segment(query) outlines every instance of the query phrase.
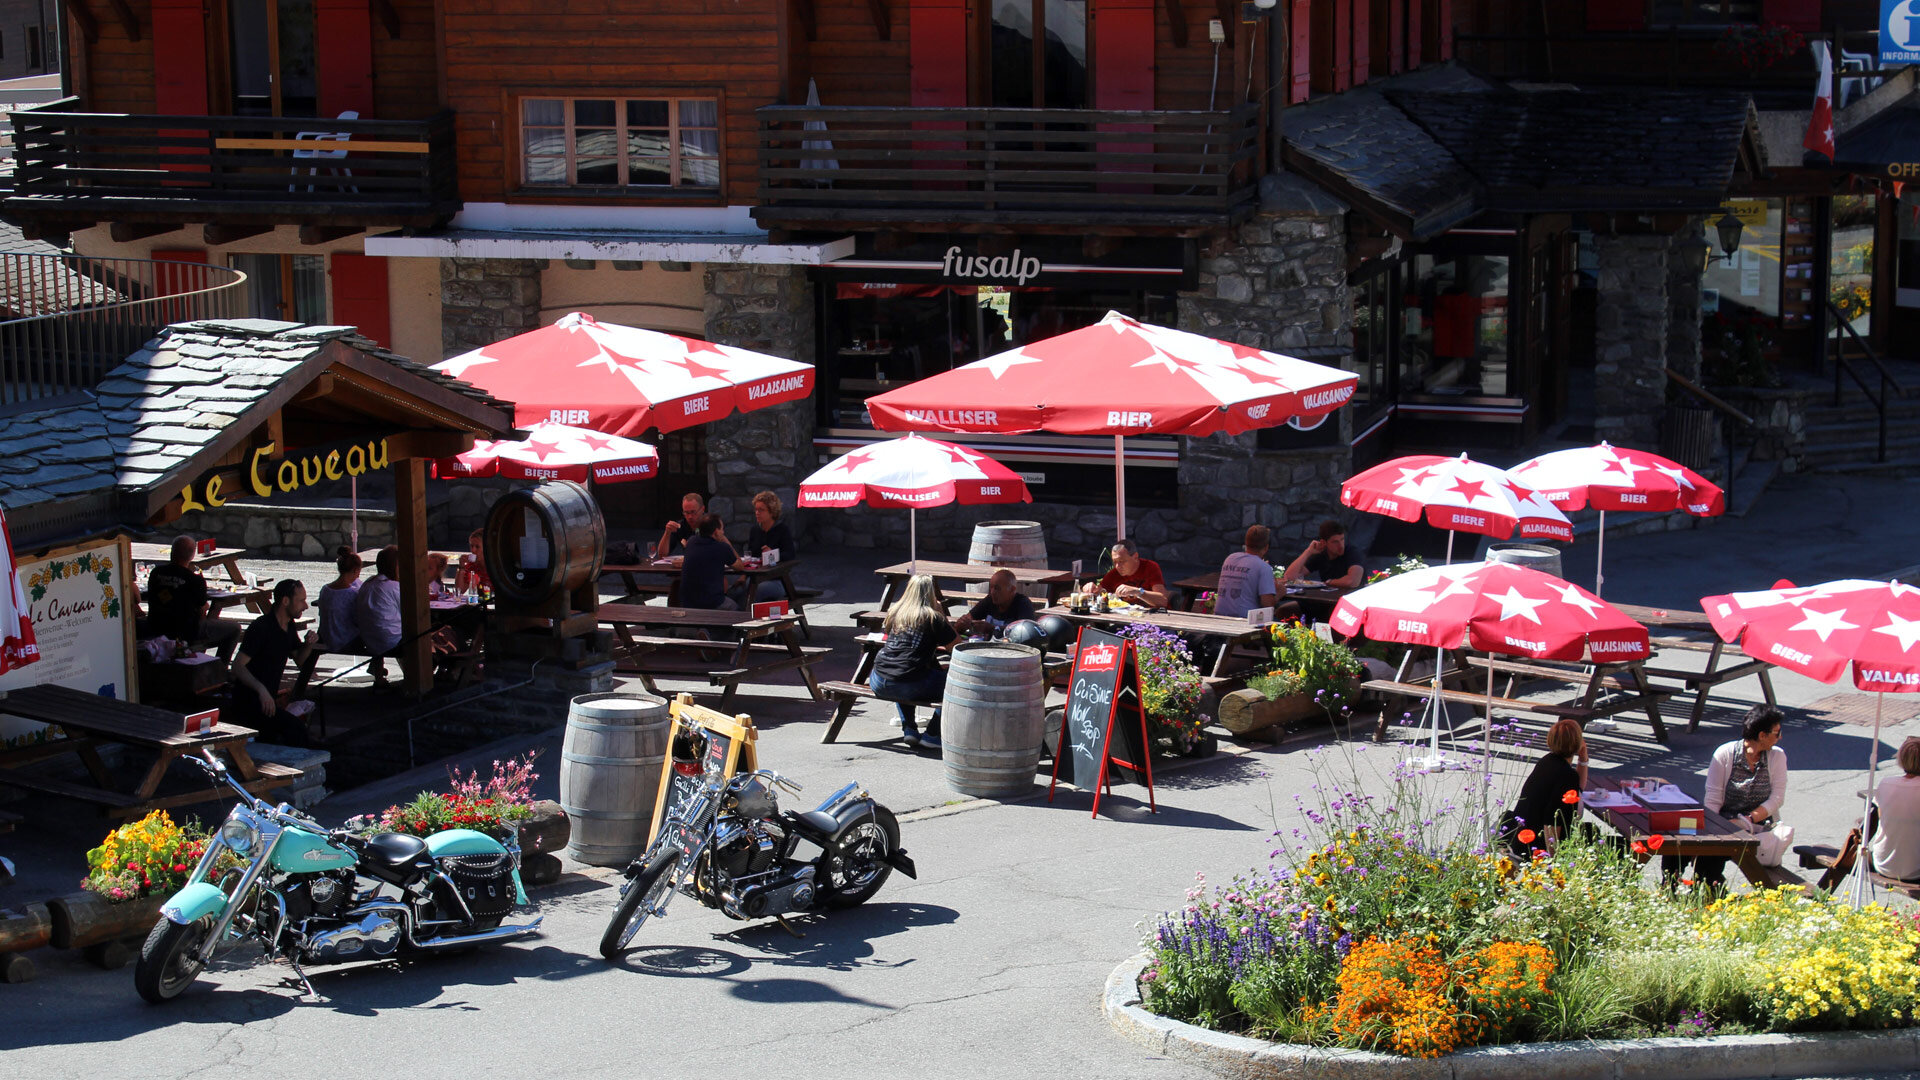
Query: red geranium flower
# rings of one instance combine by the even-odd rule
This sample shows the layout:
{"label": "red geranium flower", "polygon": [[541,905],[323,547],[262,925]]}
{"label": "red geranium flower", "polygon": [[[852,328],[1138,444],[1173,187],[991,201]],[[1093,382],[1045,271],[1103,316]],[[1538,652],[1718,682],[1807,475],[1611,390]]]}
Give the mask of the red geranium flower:
{"label": "red geranium flower", "polygon": [[1518,840],[1523,844],[1530,844],[1536,839],[1536,835],[1534,831],[1530,829],[1523,829],[1517,833]]}
{"label": "red geranium flower", "polygon": [[1571,789],[1562,795],[1562,803],[1569,805],[1578,804],[1580,796],[1577,790]]}

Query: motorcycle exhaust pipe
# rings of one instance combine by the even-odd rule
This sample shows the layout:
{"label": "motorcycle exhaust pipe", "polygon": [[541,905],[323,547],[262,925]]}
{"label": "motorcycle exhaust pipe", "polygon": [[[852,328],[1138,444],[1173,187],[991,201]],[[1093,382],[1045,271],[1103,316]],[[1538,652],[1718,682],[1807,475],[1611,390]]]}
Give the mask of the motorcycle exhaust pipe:
{"label": "motorcycle exhaust pipe", "polygon": [[412,941],[410,936],[410,946],[423,951],[440,951],[509,940],[535,933],[539,930],[544,916],[533,919],[532,923],[517,925],[503,925],[488,931],[466,935],[434,938],[424,942]]}

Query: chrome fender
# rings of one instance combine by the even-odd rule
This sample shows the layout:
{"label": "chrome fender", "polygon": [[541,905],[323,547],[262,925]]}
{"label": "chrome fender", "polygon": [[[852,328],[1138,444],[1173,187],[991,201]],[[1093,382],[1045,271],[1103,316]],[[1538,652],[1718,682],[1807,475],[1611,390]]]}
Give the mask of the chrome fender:
{"label": "chrome fender", "polygon": [[165,902],[161,909],[161,915],[174,923],[184,925],[222,912],[228,904],[228,897],[216,886],[207,882],[194,882],[185,886]]}

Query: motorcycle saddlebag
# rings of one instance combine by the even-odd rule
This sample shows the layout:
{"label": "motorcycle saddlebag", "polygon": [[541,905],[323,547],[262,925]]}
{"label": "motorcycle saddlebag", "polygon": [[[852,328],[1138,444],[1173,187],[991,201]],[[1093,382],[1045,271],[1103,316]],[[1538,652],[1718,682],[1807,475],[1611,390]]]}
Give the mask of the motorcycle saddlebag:
{"label": "motorcycle saddlebag", "polygon": [[513,908],[515,893],[512,879],[513,859],[508,853],[446,857],[438,860],[476,920],[504,916]]}

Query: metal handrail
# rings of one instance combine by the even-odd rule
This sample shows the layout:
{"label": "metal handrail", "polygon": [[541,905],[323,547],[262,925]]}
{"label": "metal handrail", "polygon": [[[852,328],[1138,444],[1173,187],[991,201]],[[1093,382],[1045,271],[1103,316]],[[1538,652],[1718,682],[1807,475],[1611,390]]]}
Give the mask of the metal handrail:
{"label": "metal handrail", "polygon": [[[1754,419],[1670,367],[1663,367],[1666,377],[1685,393],[1751,431],[1753,435],[1749,451],[1758,444],[1760,433],[1758,425]],[[1737,451],[1734,426],[1726,423],[1723,427],[1725,436],[1726,470],[1722,487],[1726,506],[1733,505],[1734,474]]]}
{"label": "metal handrail", "polygon": [[[1846,314],[1829,299],[1826,304],[1829,315],[1837,329],[1828,333],[1829,352],[1834,360],[1834,405],[1842,405],[1844,388],[1841,377],[1843,373],[1854,381],[1876,410],[1878,427],[1878,462],[1888,461],[1888,403],[1891,397],[1905,397],[1905,390],[1869,345],[1852,326]],[[1837,331],[1844,331],[1872,364],[1880,378],[1877,394],[1867,383],[1845,352],[1845,338]]]}
{"label": "metal handrail", "polygon": [[168,324],[235,317],[247,315],[246,273],[233,268],[202,263],[0,251],[0,314],[12,313],[16,317],[0,320],[0,403],[9,404],[89,389]]}

